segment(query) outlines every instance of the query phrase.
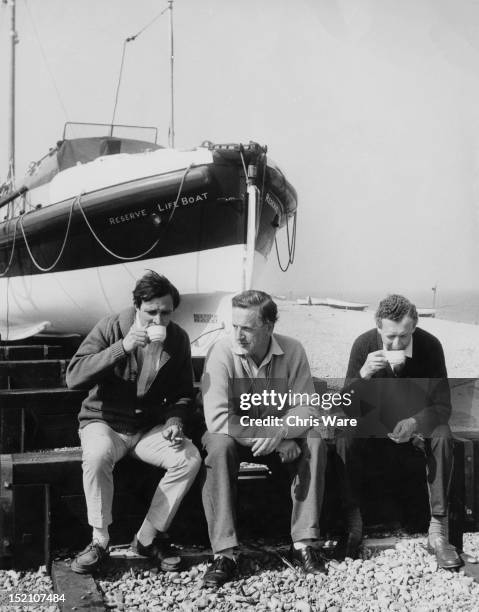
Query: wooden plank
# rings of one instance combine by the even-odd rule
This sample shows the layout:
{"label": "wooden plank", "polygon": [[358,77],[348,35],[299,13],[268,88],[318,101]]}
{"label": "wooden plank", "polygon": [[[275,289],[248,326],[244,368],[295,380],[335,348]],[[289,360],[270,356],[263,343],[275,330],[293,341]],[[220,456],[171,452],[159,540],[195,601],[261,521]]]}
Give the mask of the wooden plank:
{"label": "wooden plank", "polygon": [[470,563],[468,560],[468,556],[463,554],[461,556],[464,562],[464,566],[463,570],[465,575],[472,577],[475,581],[479,583],[479,563]]}
{"label": "wooden plank", "polygon": [[70,389],[66,387],[48,387],[40,389],[34,388],[6,389],[0,389],[0,398],[32,398],[30,397],[41,398],[55,396],[69,398],[84,398],[88,392],[81,389]]}
{"label": "wooden plank", "polygon": [[13,543],[13,488],[12,484],[13,478],[13,466],[12,455],[0,455],[0,568],[9,567],[11,562],[13,551],[12,545]]}
{"label": "wooden plank", "polygon": [[0,383],[3,388],[23,388],[46,387],[66,386],[65,380],[65,376],[67,364],[67,360],[26,360],[24,361],[0,361]]}
{"label": "wooden plank", "polygon": [[80,611],[85,610],[92,612],[103,612],[105,608],[102,597],[92,576],[78,574],[72,571],[69,565],[64,561],[54,561],[52,565],[52,570],[51,574],[54,588],[56,593],[65,596],[65,601],[58,604],[63,612],[74,610]]}
{"label": "wooden plank", "polygon": [[28,485],[13,485],[13,522],[14,526],[13,555],[13,564],[16,569],[29,569],[44,565],[49,568],[50,562],[50,504],[49,485],[43,484],[30,484]]}

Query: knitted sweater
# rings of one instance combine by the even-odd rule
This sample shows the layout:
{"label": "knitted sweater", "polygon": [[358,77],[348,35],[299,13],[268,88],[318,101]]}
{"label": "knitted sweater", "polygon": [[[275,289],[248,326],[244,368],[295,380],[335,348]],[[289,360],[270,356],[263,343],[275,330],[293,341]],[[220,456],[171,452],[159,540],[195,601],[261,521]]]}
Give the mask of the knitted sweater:
{"label": "knitted sweater", "polygon": [[107,422],[115,431],[132,433],[150,428],[172,417],[186,418],[190,410],[191,399],[193,395],[193,374],[189,338],[185,331],[173,322],[169,323],[161,357],[156,365],[157,371],[151,373],[145,391],[140,395],[137,388],[138,368],[135,352],[126,355],[122,343],[135,319],[135,308],[129,308],[119,313],[102,319],[86,337],[69,364],[66,377],[68,387],[74,389],[90,389],[89,395],[83,402],[79,416],[80,428],[93,421]]}
{"label": "knitted sweater", "polygon": [[[391,426],[401,418],[414,417],[418,425],[418,431],[428,434],[435,426],[448,423],[451,411],[450,390],[442,345],[437,338],[423,329],[417,328],[413,334],[413,351],[412,358],[407,358],[403,369],[397,378],[389,365],[373,375],[370,381],[361,379],[359,373],[369,353],[383,349],[382,339],[376,327],[364,333],[357,338],[352,346],[345,383],[345,390],[350,391],[354,389],[356,396],[362,399],[368,398],[378,404],[384,413],[388,409],[392,413]],[[351,416],[359,416],[357,411],[361,404],[355,403],[352,410],[348,411]],[[362,409],[364,415],[364,407],[369,401],[363,401]],[[403,379],[412,379],[409,384]],[[382,382],[377,379],[389,379]]]}

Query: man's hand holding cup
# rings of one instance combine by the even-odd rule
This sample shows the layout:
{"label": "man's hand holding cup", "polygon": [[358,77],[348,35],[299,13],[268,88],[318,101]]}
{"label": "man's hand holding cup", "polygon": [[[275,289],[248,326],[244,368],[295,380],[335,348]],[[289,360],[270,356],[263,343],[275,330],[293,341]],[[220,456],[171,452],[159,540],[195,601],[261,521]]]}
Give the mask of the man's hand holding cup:
{"label": "man's hand holding cup", "polygon": [[368,380],[377,372],[383,369],[387,366],[387,360],[385,355],[385,351],[381,350],[377,350],[368,354],[365,362],[360,371],[361,378]]}

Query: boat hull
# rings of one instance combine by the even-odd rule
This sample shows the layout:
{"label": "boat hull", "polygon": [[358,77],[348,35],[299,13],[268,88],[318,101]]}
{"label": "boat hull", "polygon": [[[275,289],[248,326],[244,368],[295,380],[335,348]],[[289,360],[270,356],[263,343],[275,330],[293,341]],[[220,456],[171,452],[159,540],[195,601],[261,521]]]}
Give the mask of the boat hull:
{"label": "boat hull", "polygon": [[0,304],[0,331],[3,340],[13,340],[30,335],[29,331],[39,329],[52,334],[86,334],[101,317],[129,306],[134,282],[149,268],[168,276],[177,286],[184,298],[175,318],[188,332],[192,341],[199,335],[206,339],[192,347],[200,354],[206,352],[215,329],[227,327],[228,296],[243,289],[258,286],[260,275],[272,246],[277,229],[285,222],[295,198],[295,192],[276,168],[264,165],[262,185],[254,211],[256,231],[252,243],[248,245],[248,195],[242,160],[229,151],[225,154],[211,155],[211,162],[179,168],[151,176],[129,176],[129,181],[105,186],[100,182],[106,178],[102,173],[96,189],[74,196],[82,183],[75,184],[75,168],[69,169],[70,181],[60,176],[55,187],[57,194],[70,196],[58,202],[0,224],[0,291],[3,298]]}

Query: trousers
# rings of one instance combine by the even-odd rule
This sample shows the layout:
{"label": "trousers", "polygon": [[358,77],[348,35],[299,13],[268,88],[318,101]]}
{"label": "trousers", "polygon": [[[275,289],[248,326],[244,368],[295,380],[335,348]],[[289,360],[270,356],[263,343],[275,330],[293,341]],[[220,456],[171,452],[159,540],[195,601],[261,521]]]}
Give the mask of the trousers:
{"label": "trousers", "polygon": [[[201,440],[207,453],[205,460],[205,476],[202,489],[202,496],[212,550],[215,553],[238,545],[235,520],[237,481],[241,459],[269,465],[274,468],[278,466],[277,453],[259,457],[253,457],[250,448],[239,445],[230,435],[206,432]],[[293,462],[282,466],[290,471],[292,477],[291,486],[291,495],[293,503],[291,522],[291,533],[292,541],[319,538],[319,522],[324,491],[324,483],[327,451],[325,442],[319,437],[308,437],[295,440],[301,449],[301,455]]]}
{"label": "trousers", "polygon": [[120,459],[128,454],[147,463],[167,470],[158,485],[153,497],[146,517],[158,531],[166,531],[171,523],[182,499],[192,484],[200,468],[201,460],[198,450],[190,440],[185,438],[182,448],[174,449],[161,433],[165,425],[160,425],[144,433],[130,434],[119,434],[104,422],[93,422],[80,429],[80,436],[83,453],[82,463],[83,471],[83,484],[88,514],[88,522],[92,527],[105,528],[112,523],[112,505],[114,489],[113,468]]}
{"label": "trousers", "polygon": [[453,443],[452,434],[448,425],[438,425],[423,442],[416,440],[402,444],[398,444],[389,439],[378,439],[356,438],[350,435],[343,434],[336,437],[335,442],[337,456],[335,461],[341,498],[344,508],[360,507],[361,491],[361,486],[363,478],[363,455],[366,444],[380,452],[382,460],[386,465],[395,466],[400,466],[407,463],[408,455],[422,456],[425,470],[424,476],[427,482],[431,515],[446,516],[448,512],[449,493],[453,470]]}

